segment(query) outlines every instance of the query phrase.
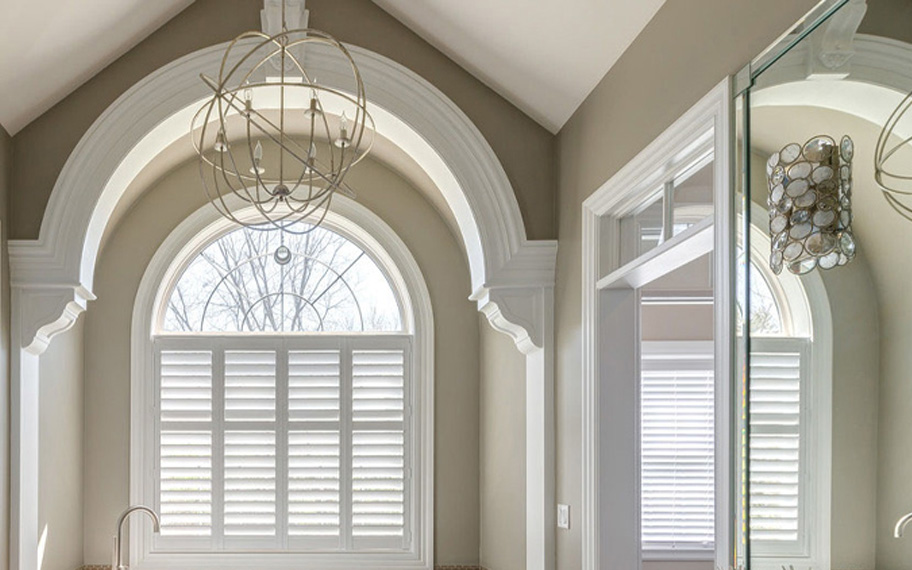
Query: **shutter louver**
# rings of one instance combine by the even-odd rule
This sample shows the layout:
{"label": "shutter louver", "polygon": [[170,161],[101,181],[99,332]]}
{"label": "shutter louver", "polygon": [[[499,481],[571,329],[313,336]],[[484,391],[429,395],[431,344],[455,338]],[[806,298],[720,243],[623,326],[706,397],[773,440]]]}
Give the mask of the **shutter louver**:
{"label": "shutter louver", "polygon": [[801,440],[801,353],[796,351],[767,352],[752,350],[750,370],[750,540],[784,543],[799,541],[800,506]]}
{"label": "shutter louver", "polygon": [[670,350],[664,350],[676,343],[644,343],[641,374],[641,446],[642,548],[654,551],[712,551],[715,531],[714,492],[714,374],[712,348],[688,350],[677,347]]}
{"label": "shutter louver", "polygon": [[212,354],[208,351],[162,351],[159,360],[160,399],[159,466],[159,508],[161,515],[161,535],[177,537],[205,537],[212,534]]}
{"label": "shutter louver", "polygon": [[381,544],[400,545],[405,537],[405,505],[406,483],[405,458],[405,417],[404,394],[405,379],[404,350],[358,351],[352,353],[352,535],[366,544],[377,545]]}
{"label": "shutter louver", "polygon": [[340,352],[336,350],[321,351],[294,351],[289,353],[289,420],[293,426],[289,432],[288,489],[288,536],[313,544],[338,545],[341,534],[341,489],[340,392],[341,388]]}
{"label": "shutter louver", "polygon": [[276,401],[276,359],[275,352],[269,351],[246,352],[230,351],[225,353],[225,422],[246,421],[260,421],[271,422],[275,421]]}
{"label": "shutter louver", "polygon": [[226,431],[225,436],[224,503],[225,514],[224,521],[225,536],[255,537],[260,536],[272,537],[276,535],[276,482],[275,431]]}

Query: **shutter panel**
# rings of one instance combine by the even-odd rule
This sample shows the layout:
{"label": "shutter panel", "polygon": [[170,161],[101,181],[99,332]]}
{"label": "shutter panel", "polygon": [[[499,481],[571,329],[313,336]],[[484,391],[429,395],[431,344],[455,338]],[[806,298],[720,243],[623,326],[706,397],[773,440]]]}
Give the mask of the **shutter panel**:
{"label": "shutter panel", "polygon": [[158,357],[160,429],[158,436],[158,500],[161,517],[161,536],[166,537],[209,537],[212,532],[212,353],[208,351],[161,351]]}
{"label": "shutter panel", "polygon": [[163,523],[161,537],[155,538],[155,548],[187,552],[226,551],[292,552],[377,551],[406,550],[411,543],[410,480],[407,394],[410,357],[407,337],[286,337],[274,339],[192,337],[156,339],[158,393],[157,470],[156,492]]}
{"label": "shutter panel", "polygon": [[800,534],[802,445],[801,392],[802,353],[793,349],[776,351],[752,351],[750,369],[750,536],[752,541],[780,543],[797,543]]}
{"label": "shutter panel", "polygon": [[341,379],[340,354],[338,350],[319,351],[293,351],[288,354],[289,376],[288,382],[290,427],[288,450],[288,533],[296,541],[303,541],[302,545],[319,545],[338,546],[341,535],[341,453],[340,428],[341,414],[340,401]]}
{"label": "shutter panel", "polygon": [[651,551],[712,550],[715,532],[714,493],[714,371],[711,343],[643,343],[641,378],[641,446],[642,548]]}
{"label": "shutter panel", "polygon": [[226,351],[224,356],[225,424],[224,447],[224,533],[226,537],[276,537],[277,484],[276,463],[276,353],[272,351]]}
{"label": "shutter panel", "polygon": [[354,350],[352,356],[352,534],[356,547],[401,546],[407,537],[405,532],[406,492],[405,448],[405,351],[400,349],[386,350]]}

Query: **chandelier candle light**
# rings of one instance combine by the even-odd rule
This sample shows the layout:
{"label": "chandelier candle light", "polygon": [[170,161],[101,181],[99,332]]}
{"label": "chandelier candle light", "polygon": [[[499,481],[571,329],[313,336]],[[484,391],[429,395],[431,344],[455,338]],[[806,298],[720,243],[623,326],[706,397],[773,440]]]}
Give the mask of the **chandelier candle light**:
{"label": "chandelier candle light", "polygon": [[[354,195],[343,180],[353,166],[368,156],[373,140],[373,123],[367,108],[364,85],[358,68],[346,47],[328,34],[307,28],[291,29],[307,18],[301,0],[266,0],[262,16],[265,29],[276,33],[249,31],[232,40],[226,49],[216,78],[200,75],[213,94],[195,114],[191,127],[192,141],[199,157],[200,175],[207,198],[223,216],[240,225],[256,229],[279,229],[291,233],[306,233],[321,225],[336,191]],[[307,57],[343,57],[351,71],[350,85],[341,90],[318,82],[305,68]],[[254,207],[259,215],[239,217],[233,211],[239,204],[241,208]],[[287,15],[287,8],[297,9]]]}
{"label": "chandelier candle light", "polygon": [[771,242],[770,268],[778,275],[785,266],[794,274],[805,274],[817,267],[828,269],[846,264],[855,257],[856,243],[851,228],[852,161],[854,154],[854,142],[847,136],[842,138],[839,146],[829,136],[816,136],[802,146],[796,143],[789,144],[771,156],[767,164]]}

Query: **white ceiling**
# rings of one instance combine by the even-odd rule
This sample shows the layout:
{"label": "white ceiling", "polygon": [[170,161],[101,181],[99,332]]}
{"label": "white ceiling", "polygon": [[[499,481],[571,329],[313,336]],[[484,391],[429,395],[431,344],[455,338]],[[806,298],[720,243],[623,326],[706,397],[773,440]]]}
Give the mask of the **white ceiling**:
{"label": "white ceiling", "polygon": [[191,0],[0,0],[0,123],[13,135],[190,4]]}
{"label": "white ceiling", "polygon": [[[557,132],[663,4],[665,0],[373,0],[552,132]],[[110,63],[187,6],[193,0],[0,0],[0,123],[13,135]]]}
{"label": "white ceiling", "polygon": [[373,0],[379,5],[552,132],[558,131],[653,17],[666,0]]}

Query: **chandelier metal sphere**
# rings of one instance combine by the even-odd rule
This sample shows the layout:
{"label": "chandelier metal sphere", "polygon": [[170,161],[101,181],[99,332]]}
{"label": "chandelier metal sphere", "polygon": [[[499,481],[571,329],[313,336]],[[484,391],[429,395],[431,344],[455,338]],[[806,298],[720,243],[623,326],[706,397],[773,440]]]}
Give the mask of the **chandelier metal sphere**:
{"label": "chandelier metal sphere", "polygon": [[[312,29],[287,30],[283,1],[281,33],[270,35],[257,31],[246,32],[232,41],[225,51],[217,78],[200,75],[213,93],[194,116],[191,128],[192,141],[199,157],[200,175],[207,197],[223,216],[242,226],[269,230],[277,228],[290,233],[300,234],[310,232],[322,222],[336,192],[353,194],[344,181],[351,168],[367,156],[373,141],[373,123],[368,111],[364,85],[358,68],[346,47],[328,34]],[[350,85],[345,89],[337,89],[317,82],[304,66],[308,57],[324,57],[328,54],[344,57],[351,69]],[[229,196],[239,197],[242,208],[255,207],[259,215],[252,217],[235,215],[237,201]]]}
{"label": "chandelier metal sphere", "polygon": [[912,220],[912,170],[897,168],[908,162],[907,155],[900,157],[901,151],[909,152],[912,148],[908,145],[912,140],[908,135],[910,123],[906,122],[900,127],[912,105],[912,93],[909,93],[894,110],[886,122],[878,138],[874,153],[875,171],[875,179],[889,205],[906,219]]}

